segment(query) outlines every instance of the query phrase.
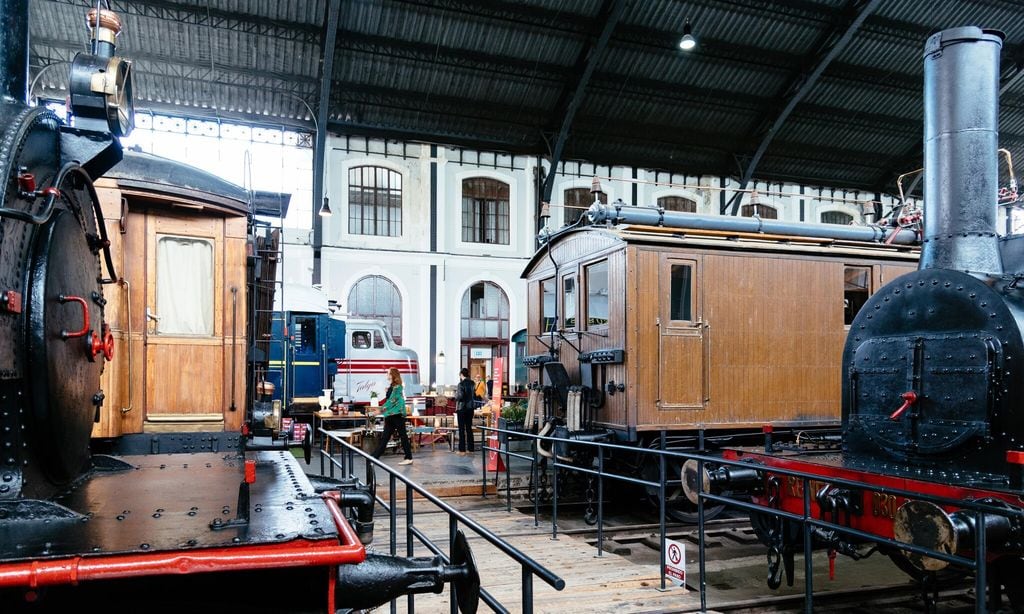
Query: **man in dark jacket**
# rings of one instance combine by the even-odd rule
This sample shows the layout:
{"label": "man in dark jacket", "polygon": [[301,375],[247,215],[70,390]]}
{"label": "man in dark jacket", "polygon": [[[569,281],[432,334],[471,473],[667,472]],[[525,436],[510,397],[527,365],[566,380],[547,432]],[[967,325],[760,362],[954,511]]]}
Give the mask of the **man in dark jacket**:
{"label": "man in dark jacket", "polygon": [[474,384],[470,377],[468,368],[463,368],[460,372],[460,380],[456,392],[456,411],[459,433],[459,456],[465,456],[474,452],[474,443],[472,433],[472,425],[474,413]]}

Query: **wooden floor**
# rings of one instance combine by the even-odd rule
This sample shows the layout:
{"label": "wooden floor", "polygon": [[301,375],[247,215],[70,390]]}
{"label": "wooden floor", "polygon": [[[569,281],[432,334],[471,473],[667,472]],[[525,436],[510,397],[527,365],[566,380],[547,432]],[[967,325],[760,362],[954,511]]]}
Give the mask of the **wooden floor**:
{"label": "wooden floor", "polygon": [[[607,552],[599,558],[595,548],[580,538],[564,535],[552,540],[550,522],[535,528],[532,515],[503,511],[477,501],[460,503],[450,499],[450,503],[459,508],[470,507],[465,511],[472,519],[508,541],[521,551],[563,578],[566,588],[558,591],[534,577],[534,612],[567,613],[684,611],[699,607],[699,594],[667,584],[669,590],[661,592],[658,568],[652,565],[635,565],[624,558]],[[480,570],[482,588],[512,612],[522,612],[521,591],[521,571],[510,558],[467,529],[467,536]],[[447,544],[448,526],[447,514],[424,511],[415,513],[415,526],[439,543]],[[440,613],[449,611],[449,591],[440,595],[418,595],[415,601],[415,609],[420,612]],[[399,530],[399,554],[404,554],[405,514],[400,511]],[[407,598],[398,599],[398,612],[407,612]],[[386,553],[387,543],[375,543],[373,550]],[[429,553],[422,547],[414,551],[418,557]],[[491,609],[481,601],[480,611],[487,612]],[[380,528],[388,520],[381,518]],[[378,532],[385,541],[387,534]]]}

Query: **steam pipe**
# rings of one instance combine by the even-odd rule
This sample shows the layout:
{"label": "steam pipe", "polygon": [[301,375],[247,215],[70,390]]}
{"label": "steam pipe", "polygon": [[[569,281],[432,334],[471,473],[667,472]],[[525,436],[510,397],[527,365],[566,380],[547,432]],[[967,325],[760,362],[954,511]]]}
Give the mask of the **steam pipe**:
{"label": "steam pipe", "polygon": [[28,4],[27,0],[3,0],[0,4],[0,98],[5,98],[25,104],[28,96],[29,51]]}
{"label": "steam pipe", "polygon": [[828,224],[794,223],[756,218],[742,218],[727,216],[706,216],[675,212],[668,212],[657,208],[625,206],[620,200],[611,205],[596,203],[591,206],[587,213],[589,220],[594,224],[608,223],[615,224],[636,224],[677,228],[791,235],[806,237],[853,241],[913,245],[919,243],[917,232],[908,229],[888,228],[876,225],[848,226]]}
{"label": "steam pipe", "polygon": [[999,63],[1003,37],[999,32],[972,27],[960,27],[936,33],[927,40],[924,53],[924,235],[920,269],[940,268],[1000,275],[1003,270],[996,231],[998,188],[998,115]]}

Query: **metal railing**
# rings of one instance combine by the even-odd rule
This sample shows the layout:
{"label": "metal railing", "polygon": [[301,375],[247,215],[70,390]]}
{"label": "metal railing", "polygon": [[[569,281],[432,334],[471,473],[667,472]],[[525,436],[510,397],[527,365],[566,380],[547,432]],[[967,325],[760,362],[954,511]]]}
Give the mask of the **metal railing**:
{"label": "metal railing", "polygon": [[[1024,523],[1024,510],[1002,507],[987,502],[951,498],[855,480],[763,465],[699,453],[647,448],[583,440],[570,440],[482,426],[484,431],[513,436],[521,440],[533,440],[531,456],[485,444],[481,445],[484,460],[490,451],[505,457],[507,506],[511,507],[510,457],[531,461],[531,475],[536,485],[537,461],[537,441],[549,442],[554,450],[555,444],[596,448],[597,470],[563,462],[554,454],[550,464],[555,469],[552,484],[552,538],[557,537],[558,501],[558,468],[596,477],[598,482],[597,513],[597,556],[601,556],[603,549],[603,482],[607,479],[657,488],[659,493],[660,551],[665,552],[666,466],[670,458],[682,462],[693,460],[698,463],[698,475],[704,475],[704,463],[749,469],[753,467],[763,472],[800,480],[803,496],[803,511],[799,514],[720,494],[697,493],[697,517],[701,611],[707,611],[705,516],[706,501],[798,523],[802,529],[805,584],[805,612],[813,612],[813,529],[829,531],[876,545],[929,557],[962,567],[975,573],[975,612],[986,612],[986,602],[988,545],[984,528],[986,515],[998,515]],[[889,538],[814,517],[811,504],[811,482],[825,480],[831,486],[837,486],[972,511],[976,530],[973,558],[943,552]],[[605,452],[615,450],[631,454],[657,454],[660,483],[604,471]],[[534,521],[538,522],[539,490],[534,497]],[[665,590],[665,564],[661,563],[661,588]],[[665,444],[665,431],[660,434],[661,446]],[[486,462],[483,479],[486,488]],[[679,481],[680,476],[670,476]]]}
{"label": "metal railing", "polygon": [[[444,553],[441,547],[415,525],[414,494],[417,493],[448,515],[448,550],[453,549],[456,532],[460,526],[470,530],[517,563],[521,569],[521,611],[527,614],[533,613],[533,577],[537,577],[556,590],[562,590],[566,584],[564,580],[489,530],[447,504],[420,485],[362,450],[351,445],[335,432],[321,428],[320,469],[323,476],[325,470],[329,471],[329,477],[334,478],[336,469],[346,478],[354,478],[355,459],[361,456],[367,468],[381,469],[387,474],[389,499],[385,500],[375,494],[375,500],[389,515],[389,553],[396,557],[398,548],[398,528],[397,483],[402,482],[405,486],[405,528],[406,556],[414,556],[415,539],[435,555],[441,556],[445,563],[450,563],[450,556]],[[495,612],[508,613],[508,609],[481,586],[481,600]],[[415,595],[409,594],[407,612],[414,613]],[[450,614],[457,614],[458,606],[455,599],[450,598]],[[391,613],[397,612],[396,600],[391,601]]]}
{"label": "metal railing", "polygon": [[[602,558],[604,550],[604,479],[657,489],[659,513],[659,545],[661,553],[665,551],[666,535],[666,508],[667,458],[675,454],[660,450],[600,442],[580,441],[541,436],[520,431],[512,431],[490,427],[480,427],[484,433],[491,432],[508,437],[508,441],[517,440],[532,440],[530,456],[513,452],[507,448],[493,447],[481,442],[481,453],[484,459],[483,467],[482,496],[486,497],[487,469],[487,456],[490,451],[504,456],[507,510],[511,511],[510,457],[531,461],[531,479],[533,484],[538,484],[539,476],[537,457],[537,441],[551,442],[553,451],[555,442],[574,446],[583,444],[597,448],[597,470],[559,461],[557,455],[553,455],[550,465],[554,470],[552,474],[552,539],[557,539],[559,491],[558,468],[594,477],[597,481],[597,556]],[[656,454],[659,471],[659,481],[655,482],[628,475],[608,472],[605,468],[606,451],[617,450],[633,454]],[[539,524],[539,484],[536,494],[533,498],[535,527]],[[659,567],[660,589],[667,590],[665,567],[662,563]],[[661,432],[661,446],[665,445],[665,433]],[[489,439],[483,437],[484,443]]]}

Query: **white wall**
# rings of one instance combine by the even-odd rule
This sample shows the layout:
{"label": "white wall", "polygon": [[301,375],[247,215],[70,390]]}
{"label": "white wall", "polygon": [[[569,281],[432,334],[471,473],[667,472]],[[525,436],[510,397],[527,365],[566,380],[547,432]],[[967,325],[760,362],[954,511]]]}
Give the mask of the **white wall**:
{"label": "white wall", "polygon": [[[358,280],[367,275],[382,275],[394,283],[402,298],[403,343],[419,352],[421,377],[426,384],[435,354],[430,353],[430,331],[435,330],[437,352],[445,352],[444,364],[438,366],[437,381],[448,385],[458,382],[461,343],[460,324],[462,295],[475,283],[488,280],[502,288],[509,300],[511,334],[526,327],[526,283],[519,277],[535,247],[535,158],[436,146],[437,157],[431,159],[431,146],[357,137],[332,136],[328,144],[325,189],[334,215],[324,219],[321,279],[324,291],[346,311],[349,291]],[[723,180],[716,176],[692,176],[625,167],[608,167],[573,161],[560,165],[553,186],[550,226],[555,229],[563,225],[563,190],[590,186],[593,176],[599,176],[610,203],[620,199],[627,205],[634,204],[633,185],[636,181],[636,204],[655,206],[659,197],[677,195],[697,201],[699,214],[719,214]],[[403,214],[401,238],[348,234],[348,169],[366,164],[389,168],[403,175]],[[462,180],[482,175],[509,183],[510,201],[510,240],[508,245],[463,242],[461,236]],[[758,190],[758,202],[777,208],[780,220],[818,222],[822,211],[842,210],[862,222],[861,203],[873,199],[873,193],[805,187],[761,181],[749,187]],[[293,283],[311,283],[313,262],[310,231],[301,229],[285,233],[284,280]],[[437,250],[430,249],[431,163],[437,163]],[[430,322],[430,266],[437,266],[436,322]],[[739,184],[729,177],[724,182],[725,199],[730,200]],[[885,210],[895,202],[884,195]],[[744,194],[740,204],[749,203],[751,194]]]}

